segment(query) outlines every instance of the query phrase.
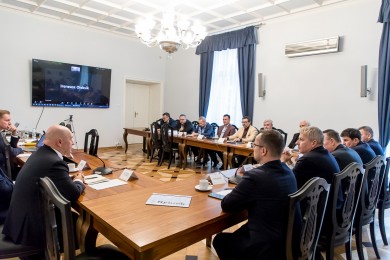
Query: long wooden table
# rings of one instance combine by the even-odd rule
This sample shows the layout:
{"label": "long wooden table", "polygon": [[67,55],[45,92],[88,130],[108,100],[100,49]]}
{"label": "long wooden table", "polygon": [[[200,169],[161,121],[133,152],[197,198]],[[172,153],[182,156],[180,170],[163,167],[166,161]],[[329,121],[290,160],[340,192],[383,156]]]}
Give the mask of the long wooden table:
{"label": "long wooden table", "polygon": [[[232,160],[234,155],[239,155],[250,156],[253,152],[253,148],[247,148],[245,144],[240,144],[224,143],[220,144],[216,142],[216,140],[207,139],[199,140],[197,138],[190,136],[182,137],[178,136],[174,138],[174,142],[178,143],[179,147],[180,160],[180,164],[185,170],[187,163],[187,150],[189,146],[216,151],[221,151],[223,154],[223,164],[226,170],[228,165],[232,168]],[[150,151],[151,133],[150,131],[145,131],[144,128],[124,128],[124,132],[123,136],[126,144],[125,152],[127,152],[127,135],[130,134],[146,137],[148,156]]]}
{"label": "long wooden table", "polygon": [[[211,236],[247,219],[246,211],[235,214],[221,212],[220,200],[208,197],[208,192],[197,192],[194,187],[198,184],[200,179],[206,176],[196,175],[195,177],[179,182],[171,182],[109,196],[94,199],[78,201],[86,221],[82,224],[81,241],[84,250],[94,247],[98,231],[111,241],[130,257],[136,260],[143,259],[148,260],[159,259]],[[184,195],[192,196],[190,207],[186,208],[145,205],[152,193]],[[224,189],[228,184],[214,186],[213,192]]]}

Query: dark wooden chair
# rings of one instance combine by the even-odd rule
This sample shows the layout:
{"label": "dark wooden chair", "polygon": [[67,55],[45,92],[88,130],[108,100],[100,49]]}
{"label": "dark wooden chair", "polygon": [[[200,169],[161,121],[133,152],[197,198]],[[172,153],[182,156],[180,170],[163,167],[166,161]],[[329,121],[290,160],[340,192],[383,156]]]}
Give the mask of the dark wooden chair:
{"label": "dark wooden chair", "polygon": [[382,239],[384,244],[388,246],[388,244],[385,227],[384,218],[384,214],[386,209],[390,208],[390,198],[389,181],[389,177],[388,177],[390,166],[390,157],[386,157],[386,165],[381,191],[377,206],[378,210],[378,217],[380,230]]}
{"label": "dark wooden chair", "polygon": [[158,152],[158,159],[159,161],[161,156],[162,150],[162,143],[159,137],[158,129],[160,129],[160,125],[156,122],[152,122],[150,130],[151,130],[151,152],[150,161],[151,163],[154,157],[154,154],[157,149]]}
{"label": "dark wooden chair", "polygon": [[238,127],[237,126],[233,124],[232,126],[237,130],[235,131],[238,131]]}
{"label": "dark wooden chair", "polygon": [[213,123],[209,124],[213,127],[214,135],[215,136],[216,135],[218,131],[219,125],[215,123]]}
{"label": "dark wooden chair", "polygon": [[161,135],[162,145],[162,151],[159,162],[159,166],[161,166],[164,158],[164,154],[167,153],[169,154],[169,161],[168,168],[169,170],[172,161],[175,157],[175,154],[179,154],[179,150],[177,146],[178,145],[173,142],[173,128],[167,124],[164,124],[161,128],[160,137]]}
{"label": "dark wooden chair", "polygon": [[[286,243],[286,254],[288,260],[299,259],[314,259],[317,243],[321,228],[329,193],[330,186],[325,179],[316,177],[311,179],[296,192],[289,195],[289,208]],[[304,205],[302,212],[300,215],[300,206]]]}
{"label": "dark wooden chair", "polygon": [[345,245],[346,256],[348,260],[351,259],[351,245],[354,219],[359,199],[364,174],[363,165],[356,163],[351,163],[342,171],[334,176],[331,187],[329,200],[324,218],[322,231],[319,240],[317,248],[317,252],[319,256],[319,251],[326,251],[326,259],[334,259],[334,248],[341,245]]}
{"label": "dark wooden chair", "polygon": [[284,142],[286,145],[287,139],[288,134],[281,129],[274,129],[278,131],[283,135],[284,138]]}
{"label": "dark wooden chair", "polygon": [[195,133],[199,124],[198,121],[192,121],[193,129],[194,127],[194,131]]}
{"label": "dark wooden chair", "polygon": [[[46,246],[45,251],[46,259],[53,260],[58,260],[62,259],[66,260],[81,259],[129,259],[129,258],[112,245],[104,245],[97,247],[93,250],[91,252],[85,253],[75,256],[75,246],[73,226],[73,221],[71,211],[71,203],[61,195],[52,181],[47,177],[40,179],[39,183],[41,195],[41,202],[45,224],[45,230]],[[61,257],[59,239],[59,235],[56,220],[56,214],[59,214],[61,221],[63,244],[63,256]]]}
{"label": "dark wooden chair", "polygon": [[364,164],[365,172],[362,185],[360,197],[356,213],[354,224],[356,244],[358,253],[359,259],[364,259],[363,251],[362,236],[362,227],[369,224],[370,226],[370,232],[371,242],[375,252],[377,258],[380,259],[380,257],[376,243],[374,222],[375,218],[375,211],[379,197],[381,187],[383,180],[384,173],[385,169],[384,156],[376,156],[373,160],[366,164]]}
{"label": "dark wooden chair", "polygon": [[[84,153],[87,153],[94,156],[97,156],[98,147],[99,139],[99,135],[97,130],[95,129],[91,129],[90,131],[85,134],[84,151]],[[89,144],[89,148],[88,149],[89,136],[91,136],[91,139]]]}

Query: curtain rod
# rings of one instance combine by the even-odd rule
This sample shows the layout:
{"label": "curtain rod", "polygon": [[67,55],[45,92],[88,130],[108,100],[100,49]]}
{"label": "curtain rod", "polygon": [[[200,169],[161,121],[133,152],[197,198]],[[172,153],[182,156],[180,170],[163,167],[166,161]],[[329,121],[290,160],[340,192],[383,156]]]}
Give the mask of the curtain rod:
{"label": "curtain rod", "polygon": [[223,33],[236,30],[251,26],[253,26],[258,29],[259,28],[264,25],[266,25],[266,23],[261,22],[259,23],[243,25],[238,26],[234,27],[221,31],[219,31],[215,33],[208,34],[209,36]]}

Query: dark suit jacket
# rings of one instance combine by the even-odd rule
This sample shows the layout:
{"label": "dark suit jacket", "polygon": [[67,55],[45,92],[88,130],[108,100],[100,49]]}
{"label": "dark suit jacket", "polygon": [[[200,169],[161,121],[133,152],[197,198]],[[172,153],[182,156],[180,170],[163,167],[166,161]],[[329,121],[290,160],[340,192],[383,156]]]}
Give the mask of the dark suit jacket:
{"label": "dark suit jacket", "polygon": [[[187,120],[186,121],[184,124],[184,132],[186,132],[188,134],[192,134],[194,129],[193,128],[193,123],[192,125],[191,121]],[[180,123],[176,125],[176,129],[179,131],[180,131],[181,125]]]}
{"label": "dark suit jacket", "polygon": [[65,161],[61,159],[53,149],[45,145],[32,154],[17,176],[16,182],[12,196],[10,208],[3,229],[3,233],[11,238],[15,243],[40,247],[44,247],[44,222],[40,207],[40,196],[38,182],[39,178],[47,176],[52,180],[62,195],[68,200],[72,202],[76,201],[83,191],[85,187],[82,183],[77,181],[73,182],[69,176],[69,172],[68,167]]}
{"label": "dark suit jacket", "polygon": [[376,141],[372,139],[368,142],[367,143],[375,153],[377,155],[382,155],[383,157],[384,153],[384,152],[380,144]]}
{"label": "dark suit jacket", "polygon": [[223,199],[221,204],[223,211],[230,212],[236,212],[244,210],[248,210],[248,222],[237,231],[237,238],[241,244],[247,245],[247,248],[237,248],[243,259],[285,259],[285,245],[288,209],[288,195],[296,191],[297,187],[295,178],[291,170],[283,163],[278,160],[275,160],[262,165],[245,173],[241,182],[237,185],[235,189]]}
{"label": "dark suit jacket", "polygon": [[[5,174],[7,171],[7,170],[6,163],[7,165],[5,151],[6,145],[4,142],[3,138],[0,135],[0,167],[3,171]],[[19,138],[12,136],[11,135],[10,146],[10,156],[11,158],[16,156],[19,154],[23,153],[23,151],[22,149],[17,147],[17,145]]]}
{"label": "dark suit jacket", "polygon": [[4,223],[7,214],[11,199],[13,188],[13,183],[1,169],[0,170],[0,225]]}
{"label": "dark suit jacket", "polygon": [[363,162],[363,164],[365,164],[371,161],[371,160],[375,158],[376,154],[375,153],[369,145],[360,141],[356,146],[352,147],[351,148],[357,152],[361,158]]}
{"label": "dark suit jacket", "polygon": [[297,182],[299,188],[303,186],[307,181],[314,177],[320,177],[325,179],[329,183],[331,183],[334,175],[335,174],[340,172],[340,169],[336,160],[332,154],[322,146],[316,148],[305,154],[298,159],[293,169]]}
{"label": "dark suit jacket", "polygon": [[296,143],[299,137],[299,133],[295,133],[289,145],[287,146],[291,149],[293,149],[296,145]]}
{"label": "dark suit jacket", "polygon": [[362,164],[364,164],[363,163],[358,153],[354,150],[344,146],[345,145],[339,144],[336,148],[332,153],[332,154],[335,158],[338,164],[341,171],[347,166],[351,163],[356,162]]}
{"label": "dark suit jacket", "polygon": [[218,129],[217,133],[218,137],[222,137],[225,138],[232,135],[236,132],[236,129],[230,124],[229,124],[226,129],[223,136],[221,136],[222,131],[224,127],[224,125],[220,126]]}

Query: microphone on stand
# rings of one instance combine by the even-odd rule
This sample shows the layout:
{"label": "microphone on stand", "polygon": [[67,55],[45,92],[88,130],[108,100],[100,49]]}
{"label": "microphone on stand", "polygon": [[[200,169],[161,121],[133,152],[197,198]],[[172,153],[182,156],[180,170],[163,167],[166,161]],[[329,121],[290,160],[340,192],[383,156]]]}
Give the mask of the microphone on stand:
{"label": "microphone on stand", "polygon": [[105,175],[112,174],[113,170],[111,168],[107,168],[105,167],[105,163],[101,158],[96,155],[96,159],[97,158],[103,163],[103,167],[98,167],[93,170],[93,174],[98,174]]}
{"label": "microphone on stand", "polygon": [[236,185],[242,180],[242,176],[238,175],[237,174],[238,170],[244,165],[253,153],[250,153],[240,165],[235,172],[234,176],[233,176],[228,179],[229,183],[236,184]]}

